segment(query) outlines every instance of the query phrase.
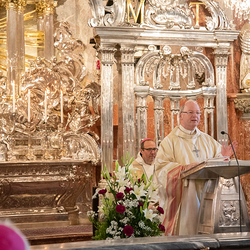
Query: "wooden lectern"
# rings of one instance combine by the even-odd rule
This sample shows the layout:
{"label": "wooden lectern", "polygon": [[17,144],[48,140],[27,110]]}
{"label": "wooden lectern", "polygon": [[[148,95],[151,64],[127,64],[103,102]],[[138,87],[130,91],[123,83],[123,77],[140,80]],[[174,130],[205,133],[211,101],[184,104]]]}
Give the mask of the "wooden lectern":
{"label": "wooden lectern", "polygon": [[[231,232],[250,231],[250,225],[248,211],[244,195],[241,187],[238,182],[238,166],[236,160],[230,160],[226,158],[215,158],[210,160],[205,161],[181,174],[181,178],[188,179],[201,179],[206,180],[200,205],[197,234],[209,234]],[[250,161],[239,160],[239,171],[240,175],[250,172]],[[239,200],[241,201],[240,206],[239,205]],[[240,190],[240,196],[239,193],[239,188]]]}

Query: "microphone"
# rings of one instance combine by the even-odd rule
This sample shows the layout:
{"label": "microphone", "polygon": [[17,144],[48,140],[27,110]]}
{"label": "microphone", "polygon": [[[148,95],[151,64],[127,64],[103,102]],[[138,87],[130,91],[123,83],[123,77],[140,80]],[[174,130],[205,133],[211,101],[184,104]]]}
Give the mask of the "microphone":
{"label": "microphone", "polygon": [[224,131],[221,131],[221,134],[224,135],[226,134],[228,137],[233,151],[236,161],[238,168],[238,182],[239,198],[239,208],[240,224],[240,232],[242,232],[241,221],[241,198],[240,191],[241,193],[240,177],[240,171],[239,164],[234,148],[230,137],[229,134]]}

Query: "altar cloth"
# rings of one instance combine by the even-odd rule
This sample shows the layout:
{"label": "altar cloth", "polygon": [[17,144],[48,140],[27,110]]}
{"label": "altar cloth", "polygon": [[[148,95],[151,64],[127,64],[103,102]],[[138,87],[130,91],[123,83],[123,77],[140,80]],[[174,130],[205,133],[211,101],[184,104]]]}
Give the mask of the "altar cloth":
{"label": "altar cloth", "polygon": [[196,235],[192,237],[178,236],[170,236],[148,237],[141,238],[125,239],[105,241],[88,241],[65,243],[42,245],[31,246],[31,250],[87,250],[139,250],[181,250],[204,249],[206,248],[211,250],[214,249],[250,249],[250,232],[245,232],[243,233],[226,233],[222,234],[202,235]]}

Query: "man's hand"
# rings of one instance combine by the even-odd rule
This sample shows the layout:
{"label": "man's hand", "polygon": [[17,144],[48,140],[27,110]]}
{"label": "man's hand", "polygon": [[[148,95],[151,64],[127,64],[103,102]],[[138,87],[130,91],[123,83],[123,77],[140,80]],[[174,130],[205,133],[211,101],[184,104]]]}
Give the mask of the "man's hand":
{"label": "man's hand", "polygon": [[225,142],[222,143],[221,154],[226,157],[227,156],[229,157],[233,155],[233,151],[232,146],[233,145],[235,152],[238,146],[238,142],[234,141],[231,146],[231,143],[229,146],[225,147]]}
{"label": "man's hand", "polygon": [[185,171],[190,169],[199,164],[200,163],[196,162],[194,163],[193,163],[186,165],[183,166],[185,170]]}

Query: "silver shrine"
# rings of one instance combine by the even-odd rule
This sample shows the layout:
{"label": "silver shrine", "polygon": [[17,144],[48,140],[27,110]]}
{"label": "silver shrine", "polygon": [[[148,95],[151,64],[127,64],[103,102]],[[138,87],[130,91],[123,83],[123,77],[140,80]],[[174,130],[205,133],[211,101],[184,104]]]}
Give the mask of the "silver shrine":
{"label": "silver shrine", "polygon": [[[1,160],[15,161],[16,160],[33,160],[37,159],[52,160],[58,159],[65,160],[77,160],[90,161],[95,164],[99,161],[100,157],[99,147],[97,143],[98,139],[97,135],[89,131],[89,127],[93,126],[99,117],[98,109],[100,94],[100,87],[97,83],[93,82],[84,88],[80,85],[85,75],[85,67],[83,61],[83,45],[81,41],[73,38],[68,23],[60,23],[60,27],[55,32],[54,37],[55,41],[54,45],[58,52],[59,57],[54,57],[50,60],[38,57],[35,61],[30,61],[30,65],[28,70],[23,76],[21,80],[21,92],[19,97],[14,100],[8,101],[7,91],[4,77],[2,77],[1,86],[2,95],[0,104]],[[93,113],[90,109],[90,103],[93,107]]]}

